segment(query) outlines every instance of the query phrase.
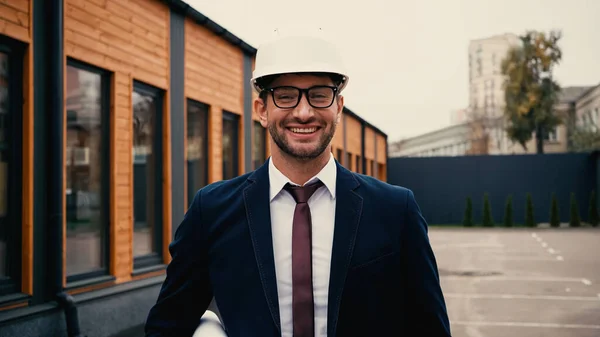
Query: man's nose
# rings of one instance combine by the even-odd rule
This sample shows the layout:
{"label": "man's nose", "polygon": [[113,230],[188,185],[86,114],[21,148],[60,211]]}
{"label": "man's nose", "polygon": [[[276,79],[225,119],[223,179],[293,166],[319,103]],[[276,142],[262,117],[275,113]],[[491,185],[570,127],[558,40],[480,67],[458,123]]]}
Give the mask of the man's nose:
{"label": "man's nose", "polygon": [[301,99],[297,106],[296,107],[293,112],[294,117],[295,117],[301,120],[305,120],[310,118],[313,114],[313,110],[309,103],[307,98],[306,95],[302,95]]}

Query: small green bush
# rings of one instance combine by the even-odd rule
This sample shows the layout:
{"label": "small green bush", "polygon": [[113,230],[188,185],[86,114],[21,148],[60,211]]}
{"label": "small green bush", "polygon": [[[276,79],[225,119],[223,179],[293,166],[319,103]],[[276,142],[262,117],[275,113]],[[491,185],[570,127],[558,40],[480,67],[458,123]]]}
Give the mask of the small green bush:
{"label": "small green bush", "polygon": [[550,215],[550,226],[553,227],[558,227],[560,226],[560,222],[559,209],[557,198],[555,193],[552,194],[552,199]]}
{"label": "small green bush", "polygon": [[463,221],[463,226],[468,227],[472,227],[473,225],[472,203],[471,197],[467,197],[466,202],[466,206]]}
{"label": "small green bush", "polygon": [[505,208],[505,212],[504,216],[503,223],[505,227],[513,227],[514,224],[513,219],[512,194],[507,197]]}
{"label": "small green bush", "polygon": [[572,191],[570,201],[571,208],[570,206],[570,226],[573,227],[580,227],[581,224],[577,202],[575,195]]}
{"label": "small green bush", "polygon": [[492,218],[491,209],[488,193],[484,193],[483,208],[483,216],[482,223],[484,227],[493,227],[494,225],[493,216]]}
{"label": "small green bush", "polygon": [[533,206],[532,197],[530,193],[527,193],[526,209],[525,224],[526,227],[535,227],[536,223],[534,219],[534,211]]}

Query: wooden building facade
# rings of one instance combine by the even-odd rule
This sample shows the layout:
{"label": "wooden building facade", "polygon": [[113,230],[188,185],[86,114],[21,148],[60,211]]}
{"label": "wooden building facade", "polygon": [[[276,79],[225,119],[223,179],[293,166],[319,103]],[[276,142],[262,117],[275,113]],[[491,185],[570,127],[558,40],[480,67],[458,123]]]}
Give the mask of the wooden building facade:
{"label": "wooden building facade", "polygon": [[[206,184],[244,174],[262,165],[270,153],[268,135],[251,109],[255,94],[249,85],[256,50],[182,1],[136,0],[8,0],[0,2],[0,281],[0,336],[41,336],[66,335],[80,330],[83,335],[108,336],[142,325],[151,306],[155,301],[169,260],[168,245],[194,193]],[[387,136],[347,108],[332,144],[335,157],[349,169],[386,180]]]}

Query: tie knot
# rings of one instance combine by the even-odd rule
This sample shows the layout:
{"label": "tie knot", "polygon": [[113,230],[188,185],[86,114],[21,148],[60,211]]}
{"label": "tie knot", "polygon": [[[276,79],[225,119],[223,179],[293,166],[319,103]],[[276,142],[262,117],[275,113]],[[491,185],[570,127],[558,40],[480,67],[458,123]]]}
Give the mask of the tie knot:
{"label": "tie knot", "polygon": [[318,181],[309,185],[301,186],[297,186],[289,184],[289,183],[285,185],[284,189],[288,191],[293,197],[297,203],[306,203],[315,191],[319,188],[324,185],[322,181]]}

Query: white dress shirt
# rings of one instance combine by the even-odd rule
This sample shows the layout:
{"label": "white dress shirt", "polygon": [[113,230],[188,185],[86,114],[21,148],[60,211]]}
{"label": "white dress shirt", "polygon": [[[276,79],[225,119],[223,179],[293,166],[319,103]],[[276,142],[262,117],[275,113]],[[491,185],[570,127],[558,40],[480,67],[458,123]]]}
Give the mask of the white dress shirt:
{"label": "white dress shirt", "polygon": [[[315,323],[315,337],[327,335],[327,316],[330,267],[334,230],[336,200],[335,196],[336,186],[336,165],[332,155],[324,168],[315,176],[309,180],[307,184],[316,180],[321,180],[325,184],[315,192],[308,201],[311,212],[312,226],[312,247],[313,287]],[[296,203],[293,197],[283,188],[287,182],[294,184],[275,167],[270,157],[269,160],[270,198],[270,210],[275,266],[279,303],[282,337],[293,337],[292,298],[292,231],[293,217]]]}

